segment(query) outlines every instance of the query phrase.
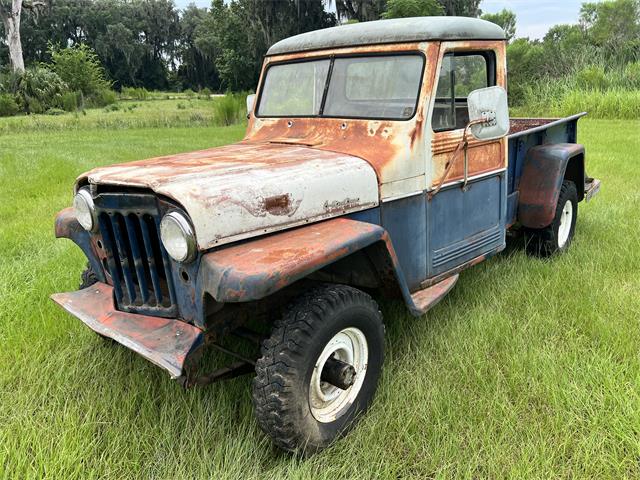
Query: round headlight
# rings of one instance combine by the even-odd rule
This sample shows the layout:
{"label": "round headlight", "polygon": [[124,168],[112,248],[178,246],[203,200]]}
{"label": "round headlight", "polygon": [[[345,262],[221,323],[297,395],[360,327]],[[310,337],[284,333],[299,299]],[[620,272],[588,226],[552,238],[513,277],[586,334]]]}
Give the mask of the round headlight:
{"label": "round headlight", "polygon": [[74,198],[73,205],[76,218],[83,228],[88,231],[92,231],[97,225],[95,217],[95,209],[92,197],[88,189],[84,188],[78,191]]}
{"label": "round headlight", "polygon": [[164,216],[160,224],[160,234],[163,245],[169,255],[175,260],[179,262],[188,262],[194,259],[196,248],[195,236],[191,225],[184,215],[176,211],[168,213]]}

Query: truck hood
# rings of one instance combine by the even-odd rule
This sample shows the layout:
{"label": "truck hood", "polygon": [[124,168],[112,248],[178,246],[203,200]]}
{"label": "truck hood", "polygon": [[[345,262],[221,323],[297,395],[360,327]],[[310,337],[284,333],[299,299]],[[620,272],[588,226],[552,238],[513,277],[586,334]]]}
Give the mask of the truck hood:
{"label": "truck hood", "polygon": [[193,223],[199,248],[204,249],[246,238],[373,207],[378,204],[378,181],[374,170],[366,161],[354,156],[315,149],[305,146],[286,144],[241,142],[232,145],[199,151],[156,158],[94,169],[79,177],[78,184],[88,182],[92,184],[147,188],[174,200],[183,207]]}

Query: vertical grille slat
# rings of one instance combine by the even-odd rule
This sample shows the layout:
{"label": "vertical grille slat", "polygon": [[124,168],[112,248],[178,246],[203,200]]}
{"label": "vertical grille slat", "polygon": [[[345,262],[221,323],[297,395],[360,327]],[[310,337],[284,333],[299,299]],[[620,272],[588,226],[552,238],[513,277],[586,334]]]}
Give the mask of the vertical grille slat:
{"label": "vertical grille slat", "polygon": [[143,263],[143,257],[140,251],[137,232],[134,222],[131,218],[132,215],[128,215],[124,217],[130,245],[137,278],[142,300],[145,304],[149,302],[149,292],[147,282],[146,274]]}
{"label": "vertical grille slat", "polygon": [[99,226],[106,256],[106,265],[112,280],[116,302],[119,309],[130,312],[172,317],[177,315],[177,303],[172,274],[172,263],[161,244],[159,233],[160,213],[154,199],[140,197],[140,206],[129,197],[121,194],[103,194],[94,200],[98,211]]}
{"label": "vertical grille slat", "polygon": [[147,221],[143,218],[139,218],[139,225],[140,223],[147,259],[147,263],[149,266],[153,288],[155,293],[156,301],[159,306],[162,302],[163,298],[160,280],[155,262],[155,256],[152,244]]}
{"label": "vertical grille slat", "polygon": [[107,264],[113,283],[115,297],[118,304],[121,304],[123,300],[123,295],[121,281],[121,275],[119,269],[118,260],[116,256],[117,252],[114,246],[113,234],[110,223],[110,217],[106,214],[101,214],[99,217],[99,227],[101,231],[105,249],[109,252],[115,253],[111,255],[107,255]]}
{"label": "vertical grille slat", "polygon": [[120,220],[122,219],[122,215],[118,214],[113,215],[112,225],[117,249],[119,257],[125,285],[128,296],[128,303],[134,303],[136,299],[136,294],[134,281],[130,266],[131,260],[128,254],[127,249],[125,244],[126,240],[126,233],[121,230]]}

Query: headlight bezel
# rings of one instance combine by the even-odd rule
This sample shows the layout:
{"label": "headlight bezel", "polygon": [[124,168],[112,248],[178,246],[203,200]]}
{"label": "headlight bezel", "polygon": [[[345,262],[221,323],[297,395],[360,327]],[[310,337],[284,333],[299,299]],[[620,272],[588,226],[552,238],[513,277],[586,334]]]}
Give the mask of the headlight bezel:
{"label": "headlight bezel", "polygon": [[[194,260],[197,252],[197,246],[195,234],[193,227],[185,214],[177,210],[173,210],[165,214],[161,220],[160,225],[160,238],[163,247],[171,258],[176,262],[186,264]],[[178,228],[186,245],[186,253],[181,256],[175,255],[167,245],[168,241],[165,241],[165,235],[167,231],[167,227],[162,225],[168,225],[170,222]]]}
{"label": "headlight bezel", "polygon": [[[95,205],[91,194],[88,188],[81,188],[75,194],[73,202],[74,213],[79,224],[88,232],[96,232],[98,224]],[[83,221],[77,205],[79,202],[83,202],[88,210],[89,218],[91,222],[90,225],[86,225]]]}

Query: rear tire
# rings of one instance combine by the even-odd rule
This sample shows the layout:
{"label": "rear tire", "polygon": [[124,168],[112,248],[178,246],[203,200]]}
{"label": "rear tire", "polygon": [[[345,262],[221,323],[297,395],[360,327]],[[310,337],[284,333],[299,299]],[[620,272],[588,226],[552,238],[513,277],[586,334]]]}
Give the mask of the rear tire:
{"label": "rear tire", "polygon": [[568,250],[575,234],[575,228],[578,212],[578,200],[576,187],[573,182],[565,180],[562,185],[559,196],[553,221],[549,226],[541,229],[525,229],[525,235],[526,249],[529,254],[541,257],[547,257],[558,254],[563,253]]}
{"label": "rear tire", "polygon": [[[308,292],[290,306],[281,319],[275,322],[271,335],[262,342],[261,358],[257,362],[252,395],[256,418],[261,429],[270,436],[276,445],[285,450],[309,454],[319,451],[344,434],[354,425],[358,416],[367,409],[375,393],[383,362],[384,327],[378,306],[369,295],[352,287],[341,285],[327,285]],[[355,374],[349,387],[344,390],[325,381],[325,370],[328,357],[350,364]]]}

